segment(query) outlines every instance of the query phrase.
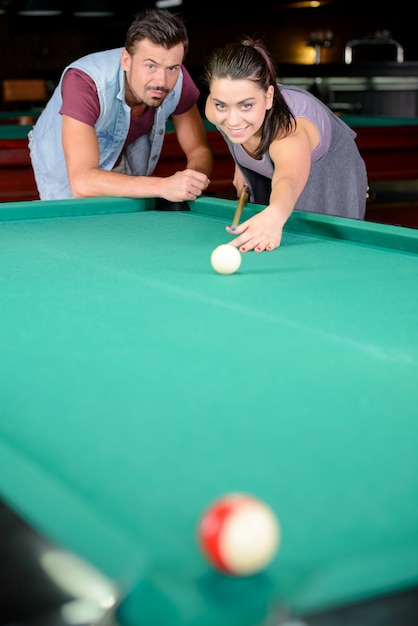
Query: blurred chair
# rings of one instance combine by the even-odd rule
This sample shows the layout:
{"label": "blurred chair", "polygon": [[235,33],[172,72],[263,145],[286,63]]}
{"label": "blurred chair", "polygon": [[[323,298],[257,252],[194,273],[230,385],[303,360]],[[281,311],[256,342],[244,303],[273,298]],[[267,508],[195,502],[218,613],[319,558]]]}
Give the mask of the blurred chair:
{"label": "blurred chair", "polygon": [[49,97],[46,80],[42,79],[4,79],[2,82],[2,105],[4,110],[8,110],[29,109],[38,106],[44,106],[47,102]]}

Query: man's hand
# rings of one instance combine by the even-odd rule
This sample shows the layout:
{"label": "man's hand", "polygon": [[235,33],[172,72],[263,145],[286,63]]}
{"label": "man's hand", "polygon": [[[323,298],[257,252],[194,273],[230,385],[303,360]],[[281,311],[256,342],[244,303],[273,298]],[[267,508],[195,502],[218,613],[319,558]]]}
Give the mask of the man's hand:
{"label": "man's hand", "polygon": [[210,179],[203,173],[191,169],[187,169],[161,180],[161,189],[160,196],[170,201],[187,201],[194,200],[204,193],[210,183]]}

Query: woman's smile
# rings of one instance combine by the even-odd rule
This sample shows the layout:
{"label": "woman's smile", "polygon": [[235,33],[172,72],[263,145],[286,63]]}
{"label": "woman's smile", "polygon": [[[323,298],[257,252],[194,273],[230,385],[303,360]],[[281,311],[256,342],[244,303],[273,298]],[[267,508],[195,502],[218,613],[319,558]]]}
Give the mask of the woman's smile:
{"label": "woman's smile", "polygon": [[226,132],[232,137],[240,137],[246,133],[246,132],[249,127],[250,126],[246,125],[239,128],[234,128],[227,126],[225,126]]}

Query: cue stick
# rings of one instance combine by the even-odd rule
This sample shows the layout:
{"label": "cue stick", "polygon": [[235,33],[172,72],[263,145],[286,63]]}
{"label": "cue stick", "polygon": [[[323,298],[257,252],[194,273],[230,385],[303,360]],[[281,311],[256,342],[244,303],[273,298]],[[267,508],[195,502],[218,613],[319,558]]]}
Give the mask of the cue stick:
{"label": "cue stick", "polygon": [[234,230],[235,230],[240,220],[242,213],[244,207],[248,200],[248,193],[247,191],[243,191],[240,196],[235,212],[231,227],[233,231]]}

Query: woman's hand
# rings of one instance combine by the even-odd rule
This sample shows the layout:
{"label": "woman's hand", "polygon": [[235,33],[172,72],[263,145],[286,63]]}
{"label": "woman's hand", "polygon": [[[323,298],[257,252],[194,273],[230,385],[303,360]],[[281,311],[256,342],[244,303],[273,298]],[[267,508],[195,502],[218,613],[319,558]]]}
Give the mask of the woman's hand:
{"label": "woman's hand", "polygon": [[231,244],[238,248],[242,252],[246,252],[252,250],[256,252],[271,251],[280,246],[284,221],[282,216],[277,207],[269,205],[264,210],[238,225],[233,232],[230,226],[225,227],[228,233],[237,235]]}

